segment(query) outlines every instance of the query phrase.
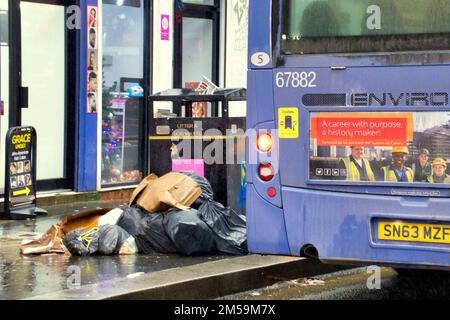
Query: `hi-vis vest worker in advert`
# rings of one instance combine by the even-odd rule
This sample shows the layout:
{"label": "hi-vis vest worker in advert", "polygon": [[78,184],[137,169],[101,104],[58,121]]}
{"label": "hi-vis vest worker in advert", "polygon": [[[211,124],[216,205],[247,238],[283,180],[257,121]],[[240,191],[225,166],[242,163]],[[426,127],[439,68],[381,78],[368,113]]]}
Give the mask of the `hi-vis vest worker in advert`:
{"label": "hi-vis vest worker in advert", "polygon": [[437,158],[433,161],[432,165],[433,169],[433,174],[429,176],[427,181],[430,183],[450,183],[450,175],[446,174],[446,171],[448,166],[446,162],[443,158]]}
{"label": "hi-vis vest worker in advert", "polygon": [[409,152],[407,147],[396,147],[392,149],[392,153],[393,163],[389,166],[383,167],[384,177],[384,181],[389,182],[413,182],[414,173],[412,169],[405,166],[405,165]]}
{"label": "hi-vis vest worker in advert", "polygon": [[344,170],[347,174],[347,180],[352,181],[375,181],[375,176],[368,160],[363,158],[364,153],[364,149],[361,147],[351,147],[351,153],[350,157],[345,158],[341,159],[340,170]]}
{"label": "hi-vis vest worker in advert", "polygon": [[422,148],[424,149],[421,149],[418,157],[416,161],[412,164],[412,168],[414,172],[414,181],[419,182],[427,182],[427,180],[431,174],[432,172],[432,166],[430,162],[430,157],[431,153],[428,149]]}

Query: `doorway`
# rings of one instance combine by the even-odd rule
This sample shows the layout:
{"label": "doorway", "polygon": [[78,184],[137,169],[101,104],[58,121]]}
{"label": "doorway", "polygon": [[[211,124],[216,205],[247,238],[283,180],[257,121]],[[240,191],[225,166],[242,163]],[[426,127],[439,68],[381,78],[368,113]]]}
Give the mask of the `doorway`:
{"label": "doorway", "polygon": [[[175,22],[175,34],[174,55],[175,59],[174,68],[174,88],[180,88],[186,87],[192,83],[196,83],[202,81],[203,75],[217,85],[219,84],[220,29],[220,0],[176,0],[175,10],[181,10],[174,15],[182,18]],[[181,8],[177,8],[177,3],[181,4]]]}
{"label": "doorway", "polygon": [[74,190],[76,99],[77,78],[76,65],[76,43],[77,31],[66,28],[66,6],[77,4],[76,1],[60,0],[9,0],[10,47],[9,62],[10,73],[9,104],[9,126],[34,126],[37,132],[37,190],[41,191],[52,190]]}

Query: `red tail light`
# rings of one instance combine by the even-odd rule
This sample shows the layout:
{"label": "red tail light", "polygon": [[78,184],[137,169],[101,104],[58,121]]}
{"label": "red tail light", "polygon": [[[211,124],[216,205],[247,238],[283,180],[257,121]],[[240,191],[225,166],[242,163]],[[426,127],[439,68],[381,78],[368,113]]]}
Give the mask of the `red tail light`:
{"label": "red tail light", "polygon": [[260,179],[266,182],[270,181],[274,178],[275,174],[275,171],[273,167],[270,163],[264,163],[259,166],[259,170],[258,171]]}
{"label": "red tail light", "polygon": [[277,194],[277,190],[273,187],[269,187],[271,188],[268,188],[267,193],[267,195],[271,198],[275,198]]}

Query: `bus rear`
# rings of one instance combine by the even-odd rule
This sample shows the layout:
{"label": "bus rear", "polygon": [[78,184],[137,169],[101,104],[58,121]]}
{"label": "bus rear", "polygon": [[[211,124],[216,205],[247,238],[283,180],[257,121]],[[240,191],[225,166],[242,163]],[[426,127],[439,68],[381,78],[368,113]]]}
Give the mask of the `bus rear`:
{"label": "bus rear", "polygon": [[253,131],[248,142],[247,205],[249,249],[254,253],[267,254],[316,256],[324,262],[374,264],[404,267],[448,269],[450,265],[450,164],[450,19],[450,2],[446,0],[346,0],[336,1],[314,0],[250,0],[248,95],[248,110],[247,127]]}

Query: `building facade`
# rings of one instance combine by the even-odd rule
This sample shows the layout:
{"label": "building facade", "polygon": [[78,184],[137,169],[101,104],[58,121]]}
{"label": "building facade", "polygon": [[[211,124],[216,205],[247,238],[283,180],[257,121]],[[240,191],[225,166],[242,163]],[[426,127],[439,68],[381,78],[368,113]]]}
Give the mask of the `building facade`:
{"label": "building facade", "polygon": [[[246,87],[248,0],[153,0],[0,0],[1,97],[2,105],[1,127],[0,190],[4,194],[5,135],[8,129],[17,126],[34,126],[37,132],[37,191],[63,190],[81,192],[135,186],[149,170],[147,141],[148,95],[172,88],[195,88],[204,76],[221,87]],[[246,116],[246,104],[236,103],[231,106],[230,116]],[[208,105],[199,105],[198,116],[208,116]],[[155,106],[155,111],[171,109],[171,104],[160,103]]]}

